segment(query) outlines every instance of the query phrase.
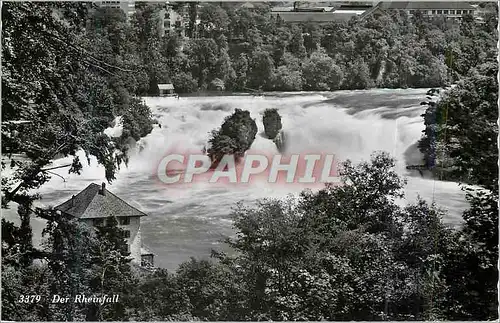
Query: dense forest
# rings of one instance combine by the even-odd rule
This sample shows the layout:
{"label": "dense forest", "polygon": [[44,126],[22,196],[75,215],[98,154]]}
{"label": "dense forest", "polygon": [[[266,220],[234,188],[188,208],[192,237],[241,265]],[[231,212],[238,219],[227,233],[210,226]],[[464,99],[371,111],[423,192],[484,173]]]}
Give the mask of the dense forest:
{"label": "dense forest", "polygon": [[[200,24],[189,23],[188,40],[174,36],[158,37],[156,18],[161,8],[156,4],[141,4],[129,23],[119,10],[99,9],[89,11],[86,3],[47,2],[9,2],[2,5],[2,172],[8,167],[15,172],[2,177],[2,208],[17,206],[20,225],[2,219],[2,319],[27,321],[104,320],[487,320],[497,319],[498,198],[497,103],[497,19],[493,15],[480,25],[467,15],[461,23],[396,13],[366,20],[323,26],[289,26],[271,19],[268,8],[253,10],[208,3],[199,9]],[[180,265],[175,273],[160,269],[150,272],[138,271],[130,262],[115,218],[96,231],[51,209],[34,208],[33,202],[40,196],[31,193],[49,180],[52,158],[75,155],[80,149],[106,167],[106,178],[111,181],[127,157],[127,145],[151,132],[151,113],[138,97],[157,93],[157,84],[172,81],[179,92],[203,91],[223,82],[227,90],[327,90],[378,87],[437,87],[454,84],[435,101],[430,93],[427,110],[422,120],[426,127],[420,145],[428,168],[445,163],[455,178],[477,186],[468,189],[469,209],[463,213],[463,226],[459,229],[448,229],[441,220],[446,211],[420,200],[403,206],[395,202],[402,194],[405,182],[394,170],[394,158],[382,152],[374,153],[371,160],[355,165],[346,160],[342,168],[343,186],[328,186],[316,192],[304,191],[298,199],[264,200],[257,207],[235,206],[233,215],[236,237],[225,242],[235,251],[232,256],[214,250],[210,260],[192,260]],[[120,295],[120,302],[111,304],[50,303],[54,294],[70,297],[76,295]],[[47,242],[40,248],[33,247],[30,219],[36,216],[49,220],[44,233]],[[102,133],[120,115],[125,129],[120,137],[110,138]],[[85,164],[76,156],[68,170],[78,173]],[[196,5],[180,6],[196,17]],[[25,301],[29,295],[41,295],[40,301]],[[229,136],[221,127],[213,136]]]}
{"label": "dense forest", "polygon": [[[270,16],[270,5],[255,9],[240,8],[227,4],[205,4],[199,9],[194,2],[177,7],[179,14],[187,10],[192,18],[187,31],[188,39],[181,39],[175,32],[161,38],[156,22],[162,5],[146,4],[140,5],[130,24],[126,24],[124,13],[101,8],[95,16],[98,21],[91,24],[100,36],[107,35],[108,44],[99,44],[117,59],[133,56],[142,61],[146,72],[140,83],[151,87],[138,89],[140,94],[155,94],[157,83],[172,82],[179,93],[211,90],[223,88],[227,91],[245,91],[259,89],[270,91],[361,89],[376,87],[398,88],[413,87],[437,87],[452,84],[495,47],[496,16],[492,13],[480,27],[476,26],[472,16],[464,16],[464,25],[442,18],[428,19],[417,13],[413,18],[402,12],[393,12],[380,16],[326,25],[307,23],[301,25],[284,23]],[[199,24],[195,23],[195,17],[199,17]]]}

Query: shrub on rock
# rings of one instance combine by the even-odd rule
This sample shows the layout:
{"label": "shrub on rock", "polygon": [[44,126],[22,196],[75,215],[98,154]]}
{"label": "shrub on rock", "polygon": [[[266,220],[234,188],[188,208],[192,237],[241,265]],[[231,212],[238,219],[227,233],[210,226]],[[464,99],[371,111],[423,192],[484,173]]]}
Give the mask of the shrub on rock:
{"label": "shrub on rock", "polygon": [[274,109],[267,109],[264,111],[263,122],[266,136],[270,139],[275,139],[278,134],[282,128],[281,117],[276,109],[272,108]]}
{"label": "shrub on rock", "polygon": [[257,133],[257,126],[255,121],[250,116],[250,112],[245,110],[235,109],[235,112],[230,116],[226,117],[220,129],[212,131],[209,141],[210,148],[207,151],[208,155],[212,161],[212,167],[216,167],[224,155],[231,154],[238,158],[242,157],[246,150],[250,148],[254,140]]}

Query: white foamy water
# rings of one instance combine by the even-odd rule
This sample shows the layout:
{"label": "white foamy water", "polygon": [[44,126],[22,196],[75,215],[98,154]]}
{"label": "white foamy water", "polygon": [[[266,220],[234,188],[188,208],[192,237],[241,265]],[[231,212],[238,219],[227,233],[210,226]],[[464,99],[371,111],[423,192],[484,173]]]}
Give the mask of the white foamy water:
{"label": "white foamy water", "polygon": [[[425,99],[426,90],[370,90],[366,91],[343,91],[331,93],[315,93],[283,94],[261,97],[243,96],[176,98],[144,98],[163,127],[157,127],[137,144],[142,148],[132,152],[129,165],[121,169],[113,183],[107,185],[108,189],[148,214],[142,221],[142,235],[144,243],[157,254],[156,263],[173,270],[176,265],[192,256],[200,257],[209,255],[212,248],[220,248],[219,240],[233,233],[229,213],[237,201],[254,202],[260,198],[285,196],[290,193],[298,193],[302,188],[298,186],[283,187],[269,186],[263,183],[239,187],[216,187],[207,183],[200,183],[187,187],[171,187],[161,183],[155,178],[156,168],[161,159],[172,149],[201,150],[206,143],[211,130],[220,127],[224,118],[232,113],[235,108],[248,110],[256,120],[259,130],[251,149],[277,153],[275,145],[263,136],[262,114],[266,108],[277,108],[282,118],[283,128],[287,133],[288,152],[293,153],[316,151],[335,154],[338,159],[368,160],[372,151],[383,150],[397,158],[397,171],[408,178],[406,201],[414,202],[418,194],[448,211],[445,221],[451,224],[459,224],[461,212],[467,207],[464,196],[457,183],[424,179],[406,172],[405,165],[416,161],[405,160],[406,156],[419,159],[414,145],[420,137],[424,126],[421,115],[426,107],[419,104]],[[56,205],[82,189],[92,182],[100,183],[104,181],[104,169],[94,162],[85,168],[81,176],[67,174],[67,170],[60,169],[56,172],[65,178],[54,177],[40,192],[44,198],[40,202],[46,205]],[[58,160],[54,164],[64,164],[69,160]]]}

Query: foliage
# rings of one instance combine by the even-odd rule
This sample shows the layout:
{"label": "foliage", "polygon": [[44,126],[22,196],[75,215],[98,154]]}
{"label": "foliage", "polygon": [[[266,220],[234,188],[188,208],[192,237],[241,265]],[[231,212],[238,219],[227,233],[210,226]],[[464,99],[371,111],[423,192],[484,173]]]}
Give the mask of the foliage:
{"label": "foliage", "polygon": [[[127,125],[137,127],[139,131],[131,132],[134,137],[143,136],[151,130],[148,107],[141,107],[137,100],[132,98],[117,73],[124,77],[132,71],[111,64],[118,58],[104,48],[87,47],[90,42],[79,30],[86,8],[83,4],[57,4],[13,3],[2,8],[4,16],[3,41],[4,72],[2,77],[3,101],[2,118],[5,124],[2,130],[2,150],[8,157],[12,154],[24,154],[29,160],[11,160],[15,170],[15,176],[3,182],[4,202],[15,199],[15,195],[40,186],[49,178],[42,170],[54,157],[74,156],[78,150],[83,150],[86,154],[95,156],[98,162],[105,166],[106,178],[111,181],[122,160],[115,152],[116,145],[103,132],[111,123],[116,115],[126,114]],[[119,29],[122,22],[119,17],[115,19],[118,26],[100,24],[100,31],[108,35],[110,41],[121,36]],[[71,171],[78,172],[82,166],[76,157]],[[114,57],[110,64],[97,57],[102,56]],[[23,181],[17,188],[13,188],[11,183],[16,179]],[[122,48],[114,48],[111,42],[110,52],[123,52]],[[79,14],[76,25],[71,19]],[[103,13],[98,10],[96,19]],[[88,37],[92,39],[94,35],[90,33]]]}
{"label": "foliage", "polygon": [[[464,225],[448,256],[449,265],[443,268],[447,282],[450,286],[447,291],[446,316],[466,320],[474,318],[494,319],[498,316],[496,311],[498,271],[497,267],[498,249],[498,151],[496,144],[498,135],[497,118],[498,84],[497,80],[498,68],[495,54],[489,51],[479,53],[477,49],[490,41],[485,32],[468,19],[459,27],[466,36],[476,35],[477,40],[473,41],[469,39],[459,44],[461,48],[468,47],[469,54],[456,61],[449,60],[455,73],[467,73],[467,77],[462,79],[452,88],[447,90],[438,100],[425,103],[428,107],[424,115],[425,130],[419,146],[428,167],[439,169],[438,174],[445,179],[458,179],[467,184],[474,184],[474,187],[464,186],[470,207],[463,215]],[[461,280],[461,284],[451,284],[457,277]]]}
{"label": "foliage", "polygon": [[309,90],[317,89],[320,90],[334,90],[339,88],[343,78],[342,72],[339,67],[335,64],[334,60],[327,55],[324,51],[321,50],[313,52],[310,57],[303,65],[303,71],[304,89]]}
{"label": "foliage", "polygon": [[244,152],[249,149],[255,139],[257,132],[257,126],[254,120],[251,119],[249,111],[237,109],[235,111],[231,116],[226,117],[220,129],[212,131],[211,137],[209,140],[210,147],[207,151],[209,156],[212,161],[213,165],[217,165],[224,155],[234,155],[238,158],[243,156]]}
{"label": "foliage", "polygon": [[[417,14],[410,18],[403,12],[323,25],[310,23],[298,24],[287,24],[272,17],[270,13],[270,6],[261,6],[257,9],[214,3],[200,5],[180,2],[172,6],[180,13],[186,13],[189,17],[185,31],[189,38],[183,39],[178,36],[180,28],[163,35],[155,22],[160,14],[161,6],[157,4],[139,4],[131,24],[127,24],[119,11],[99,10],[91,18],[99,27],[93,46],[101,46],[108,59],[126,64],[137,73],[122,84],[127,90],[139,94],[157,95],[156,84],[164,82],[177,82],[181,93],[195,92],[199,90],[215,90],[211,85],[216,78],[224,81],[226,90],[235,91],[259,90],[276,91],[363,89],[373,87],[436,87],[446,85],[469,73],[474,66],[496,48],[495,15],[486,16],[485,24],[479,25],[466,15],[462,24]],[[291,58],[298,64],[290,64]]]}
{"label": "foliage", "polygon": [[[110,217],[105,227],[95,230],[76,219],[71,219],[52,211],[53,217],[44,230],[44,234],[47,238],[44,244],[44,250],[37,252],[37,256],[44,262],[38,262],[31,265],[19,267],[7,261],[2,261],[3,296],[1,306],[7,310],[2,311],[3,319],[61,320],[108,320],[114,318],[124,318],[125,308],[131,304],[128,298],[134,283],[128,263],[128,254],[124,248],[126,244],[123,239],[122,230],[116,227],[116,219]],[[73,302],[59,303],[51,303],[54,295],[74,299],[76,295],[97,296],[116,294],[121,298],[120,303],[99,305]],[[21,297],[27,295],[41,295],[39,302],[20,302]]]}
{"label": "foliage", "polygon": [[[77,221],[69,219],[51,209],[35,208],[33,202],[39,197],[31,191],[40,187],[50,179],[49,167],[53,159],[73,156],[69,171],[78,174],[83,166],[76,152],[83,151],[90,162],[91,155],[104,167],[107,180],[112,181],[119,166],[126,158],[127,147],[122,142],[125,138],[111,138],[103,133],[118,115],[124,118],[124,135],[138,139],[151,131],[151,117],[149,108],[133,97],[133,93],[142,91],[135,74],[140,78],[144,76],[141,72],[133,73],[139,66],[134,48],[129,41],[132,33],[121,13],[115,11],[97,10],[91,15],[85,3],[7,3],[2,8],[2,53],[3,59],[2,96],[2,170],[11,169],[2,179],[2,207],[10,207],[15,201],[20,219],[19,227],[7,221],[2,221],[2,246],[5,256],[2,261],[3,296],[3,320],[82,320],[89,316],[89,308],[79,303],[51,304],[53,295],[72,297],[80,293],[88,295],[96,291],[91,282],[98,276],[94,266],[105,260],[96,250],[106,243],[106,235],[96,241],[94,233]],[[30,218],[36,215],[48,221],[45,231],[46,243],[43,249],[33,247]],[[116,285],[98,292],[124,291],[126,276],[123,266],[115,278],[103,277]],[[99,312],[98,318],[123,317],[123,309],[111,308]],[[41,295],[40,302],[21,303],[19,298],[30,295]],[[87,17],[95,28],[84,28]],[[113,254],[114,245],[108,246],[108,252]]]}
{"label": "foliage", "polygon": [[292,70],[287,66],[283,65],[276,68],[274,89],[278,91],[300,91],[302,88],[302,74],[300,70]]}
{"label": "foliage", "polygon": [[[378,154],[368,163],[353,165],[348,162],[343,165],[342,177],[344,186],[328,186],[316,193],[306,192],[298,199],[264,200],[255,207],[236,206],[233,212],[237,236],[227,241],[236,252],[234,256],[216,253],[217,263],[193,260],[180,266],[176,276],[169,278],[180,285],[175,294],[187,295],[192,308],[190,315],[202,320],[325,320],[436,319],[465,317],[455,311],[457,304],[467,304],[467,296],[458,286],[453,274],[467,264],[459,257],[469,251],[461,233],[445,227],[441,221],[442,211],[420,200],[415,204],[400,207],[395,200],[400,197],[404,183],[394,171],[394,160],[385,154]],[[488,317],[475,310],[479,317]]]}
{"label": "foliage", "polygon": [[123,113],[122,117],[123,129],[122,138],[126,138],[130,137],[135,140],[139,140],[140,138],[144,137],[151,132],[152,128],[152,115],[150,109],[142,102],[138,98],[133,98],[128,109]]}
{"label": "foliage", "polygon": [[96,295],[119,295],[120,301],[116,303],[102,304],[91,304],[88,309],[87,313],[86,320],[96,321],[120,319],[124,319],[128,317],[127,308],[131,303],[134,296],[132,295],[135,285],[130,266],[130,254],[127,249],[127,244],[124,239],[123,230],[117,226],[118,222],[115,217],[110,217],[106,219],[106,226],[98,227],[96,237],[97,243],[93,250],[93,256],[92,271],[96,275],[89,281],[89,287],[91,287]]}
{"label": "foliage", "polygon": [[194,92],[197,88],[197,82],[190,74],[182,72],[174,76],[172,80],[174,86],[176,90],[176,92],[181,93],[187,93]]}
{"label": "foliage", "polygon": [[[489,189],[497,187],[498,172],[496,169],[498,153],[494,143],[498,135],[496,120],[497,116],[496,109],[498,97],[497,90],[497,71],[496,62],[491,61],[478,66],[472,75],[458,82],[456,86],[445,93],[437,103],[431,103],[425,114],[425,125],[424,136],[420,142],[420,149],[424,153],[428,167],[439,166],[448,166],[443,164],[444,160],[451,159],[452,169],[451,176],[464,178],[466,182],[483,186]],[[443,146],[446,150],[437,150]]]}

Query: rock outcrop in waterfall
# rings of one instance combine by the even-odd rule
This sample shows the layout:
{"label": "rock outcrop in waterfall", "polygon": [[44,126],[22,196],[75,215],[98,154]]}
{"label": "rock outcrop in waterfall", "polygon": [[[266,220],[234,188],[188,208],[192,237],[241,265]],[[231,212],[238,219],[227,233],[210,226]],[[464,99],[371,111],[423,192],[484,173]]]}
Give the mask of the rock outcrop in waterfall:
{"label": "rock outcrop in waterfall", "polygon": [[264,128],[266,136],[270,139],[274,139],[282,128],[281,117],[278,112],[277,109],[273,108],[274,109],[267,109],[264,111],[263,120]]}
{"label": "rock outcrop in waterfall", "polygon": [[278,134],[273,140],[279,152],[284,152],[286,147],[286,138],[285,134],[283,130],[280,130]]}
{"label": "rock outcrop in waterfall", "polygon": [[225,155],[234,155],[237,160],[243,156],[246,150],[250,148],[255,138],[258,129],[255,121],[250,116],[250,112],[245,110],[235,109],[235,112],[230,116],[226,117],[220,129],[214,130],[212,131],[207,152],[212,162],[212,168],[216,167],[223,157]]}
{"label": "rock outcrop in waterfall", "polygon": [[280,152],[284,151],[285,147],[285,136],[282,127],[281,117],[279,114],[277,109],[273,108],[274,109],[266,109],[264,112],[263,119],[264,131],[266,135],[269,139],[273,140],[277,147]]}

